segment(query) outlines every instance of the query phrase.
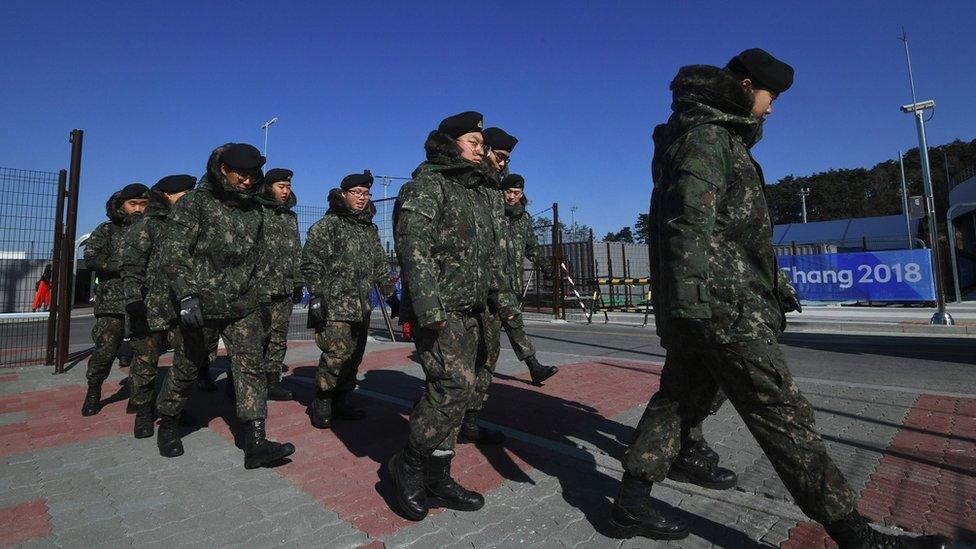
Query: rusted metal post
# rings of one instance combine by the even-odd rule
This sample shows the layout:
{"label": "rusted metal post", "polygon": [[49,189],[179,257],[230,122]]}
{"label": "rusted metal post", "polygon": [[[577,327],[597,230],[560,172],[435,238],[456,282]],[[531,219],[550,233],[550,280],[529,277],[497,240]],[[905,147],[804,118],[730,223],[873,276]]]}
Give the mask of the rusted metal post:
{"label": "rusted metal post", "polygon": [[55,218],[52,265],[50,285],[51,297],[47,327],[46,353],[45,364],[50,365],[54,364],[55,354],[57,322],[57,313],[59,305],[61,258],[64,224],[64,204],[66,197],[67,170],[61,169],[59,173]]}
{"label": "rusted metal post", "polygon": [[562,261],[561,244],[561,232],[559,228],[559,224],[558,203],[553,203],[552,252],[552,268],[554,273],[552,301],[554,319],[558,319],[560,315],[561,282],[562,276],[560,265]]}
{"label": "rusted metal post", "polygon": [[75,129],[70,134],[71,149],[70,174],[68,187],[66,225],[62,241],[60,286],[58,290],[59,296],[59,307],[57,323],[57,347],[55,361],[55,373],[63,373],[68,357],[72,303],[71,299],[74,282],[73,278],[74,248],[76,235],[77,213],[78,205],[82,148],[83,144],[83,130]]}

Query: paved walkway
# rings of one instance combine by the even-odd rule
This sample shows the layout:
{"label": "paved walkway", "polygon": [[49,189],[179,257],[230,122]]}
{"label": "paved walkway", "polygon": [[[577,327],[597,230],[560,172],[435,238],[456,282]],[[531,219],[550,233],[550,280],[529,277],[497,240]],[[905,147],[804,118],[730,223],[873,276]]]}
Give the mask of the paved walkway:
{"label": "paved walkway", "polygon": [[[487,507],[476,513],[434,511],[423,523],[406,521],[390,509],[391,483],[383,464],[405,441],[409,407],[422,391],[420,367],[412,361],[412,345],[370,342],[355,401],[370,411],[362,422],[337,422],[331,431],[312,430],[303,409],[311,397],[317,351],[311,342],[293,342],[287,358],[292,370],[286,382],[297,392],[299,402],[270,403],[269,436],[297,445],[290,462],[275,469],[243,470],[240,427],[223,392],[194,394],[189,410],[200,425],[184,429],[185,456],[174,459],[159,458],[154,441],[132,439],[132,416],[125,414],[124,372],[116,370],[106,386],[104,410],[96,417],[81,418],[79,410],[84,391],[84,364],[59,377],[42,367],[0,370],[0,546],[49,547],[299,546],[326,547],[508,547],[516,545],[551,547],[633,547],[655,545],[647,540],[615,540],[606,536],[607,511],[621,472],[618,461],[649,396],[657,389],[661,365],[653,362],[543,355],[543,361],[559,363],[562,371],[541,389],[531,386],[525,369],[505,350],[482,418],[510,434],[503,448],[460,446],[454,472],[463,484],[486,493]],[[821,381],[799,383],[813,404],[833,457],[860,494],[859,508],[867,517],[890,527],[940,533],[976,545],[976,397],[923,394]],[[675,544],[684,547],[830,547],[821,528],[804,519],[730,405],[705,423],[706,435],[726,465],[740,473],[738,489],[719,492],[667,481],[653,490],[659,500],[679,507],[694,520],[692,537]],[[960,393],[976,393],[973,388],[959,387]]]}

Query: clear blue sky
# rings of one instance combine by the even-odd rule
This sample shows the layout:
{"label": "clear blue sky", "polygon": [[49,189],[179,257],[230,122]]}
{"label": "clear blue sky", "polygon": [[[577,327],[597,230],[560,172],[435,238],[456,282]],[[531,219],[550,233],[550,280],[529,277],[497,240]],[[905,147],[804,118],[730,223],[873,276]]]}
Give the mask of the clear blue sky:
{"label": "clear blue sky", "polygon": [[201,174],[210,149],[229,140],[262,144],[261,123],[275,115],[281,118],[270,134],[269,167],[286,166],[296,171],[295,188],[301,204],[324,204],[327,191],[345,174],[367,168],[378,174],[407,176],[422,159],[425,134],[444,116],[471,108],[485,113],[487,125],[499,125],[520,138],[511,169],[524,175],[535,212],[558,200],[568,220],[569,205],[579,205],[577,219],[602,233],[629,224],[648,207],[651,130],[670,114],[668,84],[679,66],[695,63],[722,64],[745,47],[763,47],[796,67],[796,85],[778,101],[755,153],[771,182],[791,173],[801,175],[837,167],[869,166],[917,143],[912,119],[897,108],[910,101],[899,27],[908,26],[919,99],[934,98],[939,106],[928,128],[930,143],[976,138],[976,1],[935,2],[473,2],[6,2],[0,10],[4,84],[0,96],[0,166],[54,171],[68,165],[68,130],[85,129],[79,235],[104,219],[104,202],[109,193],[134,180],[151,184],[167,173]]}

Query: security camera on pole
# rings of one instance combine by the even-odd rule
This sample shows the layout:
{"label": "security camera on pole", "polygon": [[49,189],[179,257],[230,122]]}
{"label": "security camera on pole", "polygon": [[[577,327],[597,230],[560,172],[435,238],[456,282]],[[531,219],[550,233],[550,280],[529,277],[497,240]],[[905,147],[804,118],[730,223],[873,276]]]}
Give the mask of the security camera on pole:
{"label": "security camera on pole", "polygon": [[940,325],[954,325],[953,317],[946,311],[946,306],[941,262],[934,200],[925,127],[925,111],[935,107],[935,102],[931,100],[919,102],[916,98],[908,45],[907,34],[903,28],[903,35],[901,39],[904,43],[906,57],[912,93],[912,103],[901,107],[902,112],[913,114],[915,118],[919,144],[920,161],[926,201],[926,207],[931,254],[935,281],[938,310],[932,317],[930,323]]}

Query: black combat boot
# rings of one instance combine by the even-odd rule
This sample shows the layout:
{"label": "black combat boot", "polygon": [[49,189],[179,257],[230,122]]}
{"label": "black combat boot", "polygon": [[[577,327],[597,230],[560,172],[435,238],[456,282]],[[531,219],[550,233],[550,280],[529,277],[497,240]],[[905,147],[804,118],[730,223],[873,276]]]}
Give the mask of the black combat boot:
{"label": "black combat boot", "polygon": [[214,392],[217,390],[217,386],[210,376],[209,367],[199,368],[196,384],[198,390],[206,392]]}
{"label": "black combat boot", "polygon": [[442,456],[433,455],[429,457],[425,486],[429,508],[439,507],[463,511],[475,511],[481,509],[485,502],[482,494],[466,489],[451,478],[450,470],[454,454]]}
{"label": "black combat boot", "polygon": [[410,520],[419,521],[425,518],[429,510],[425,481],[428,456],[422,451],[409,444],[403,450],[392,457],[388,463],[388,469],[394,481],[397,501],[404,516]]}
{"label": "black combat boot", "polygon": [[331,426],[332,412],[332,399],[325,391],[317,391],[315,397],[312,401],[309,407],[308,412],[312,426],[319,429],[327,429]]}
{"label": "black combat boot", "polygon": [[245,439],[245,469],[252,469],[273,464],[294,453],[295,449],[294,445],[290,443],[281,443],[270,441],[266,439],[264,419],[257,419],[246,422]]}
{"label": "black combat boot", "polygon": [[676,458],[672,463],[667,475],[669,479],[679,482],[685,482],[712,489],[721,490],[733,488],[737,482],[737,476],[735,472],[718,466],[693,449],[689,448],[682,448]]}
{"label": "black combat boot", "polygon": [[533,385],[541,386],[544,381],[554,375],[558,372],[558,367],[554,366],[548,366],[540,364],[534,355],[525,358],[525,362],[529,370]]}
{"label": "black combat boot", "polygon": [[137,407],[135,414],[134,427],[133,433],[136,439],[140,439],[152,437],[154,433],[154,425],[156,417],[154,404],[151,402]]}
{"label": "black combat boot", "polygon": [[276,372],[269,372],[267,375],[267,380],[268,390],[267,397],[269,400],[280,401],[290,401],[295,397],[291,391],[280,385],[280,373]]}
{"label": "black combat boot", "polygon": [[101,383],[89,385],[84,399],[81,411],[82,416],[92,416],[98,414],[101,409],[101,401],[100,397],[101,393]]}
{"label": "black combat boot", "polygon": [[479,426],[477,422],[477,411],[467,411],[464,416],[458,437],[458,443],[469,443],[489,445],[495,445],[500,444],[505,441],[506,436],[500,431]]}
{"label": "black combat boot", "polygon": [[625,473],[621,482],[620,492],[613,505],[611,512],[610,523],[615,531],[615,535],[621,538],[631,538],[639,535],[651,539],[670,540],[684,539],[689,534],[690,528],[689,523],[682,518],[669,516],[654,508],[650,496],[651,484],[643,482],[637,478]]}
{"label": "black combat boot", "polygon": [[700,441],[692,442],[683,442],[681,452],[690,452],[696,454],[713,465],[717,465],[720,460],[719,454],[712,449],[704,439]]}
{"label": "black combat boot", "polygon": [[824,526],[827,532],[838,545],[840,549],[939,549],[952,547],[951,542],[946,538],[935,535],[928,535],[916,537],[903,534],[886,534],[873,529],[864,517],[856,509],[840,520]]}
{"label": "black combat boot", "polygon": [[173,416],[161,415],[157,436],[157,445],[161,456],[171,458],[183,455],[184,451],[179,432],[179,421],[177,417]]}
{"label": "black combat boot", "polygon": [[353,420],[363,420],[366,416],[365,411],[350,404],[347,399],[348,393],[344,392],[336,395],[332,404],[332,412],[334,417],[338,419]]}

